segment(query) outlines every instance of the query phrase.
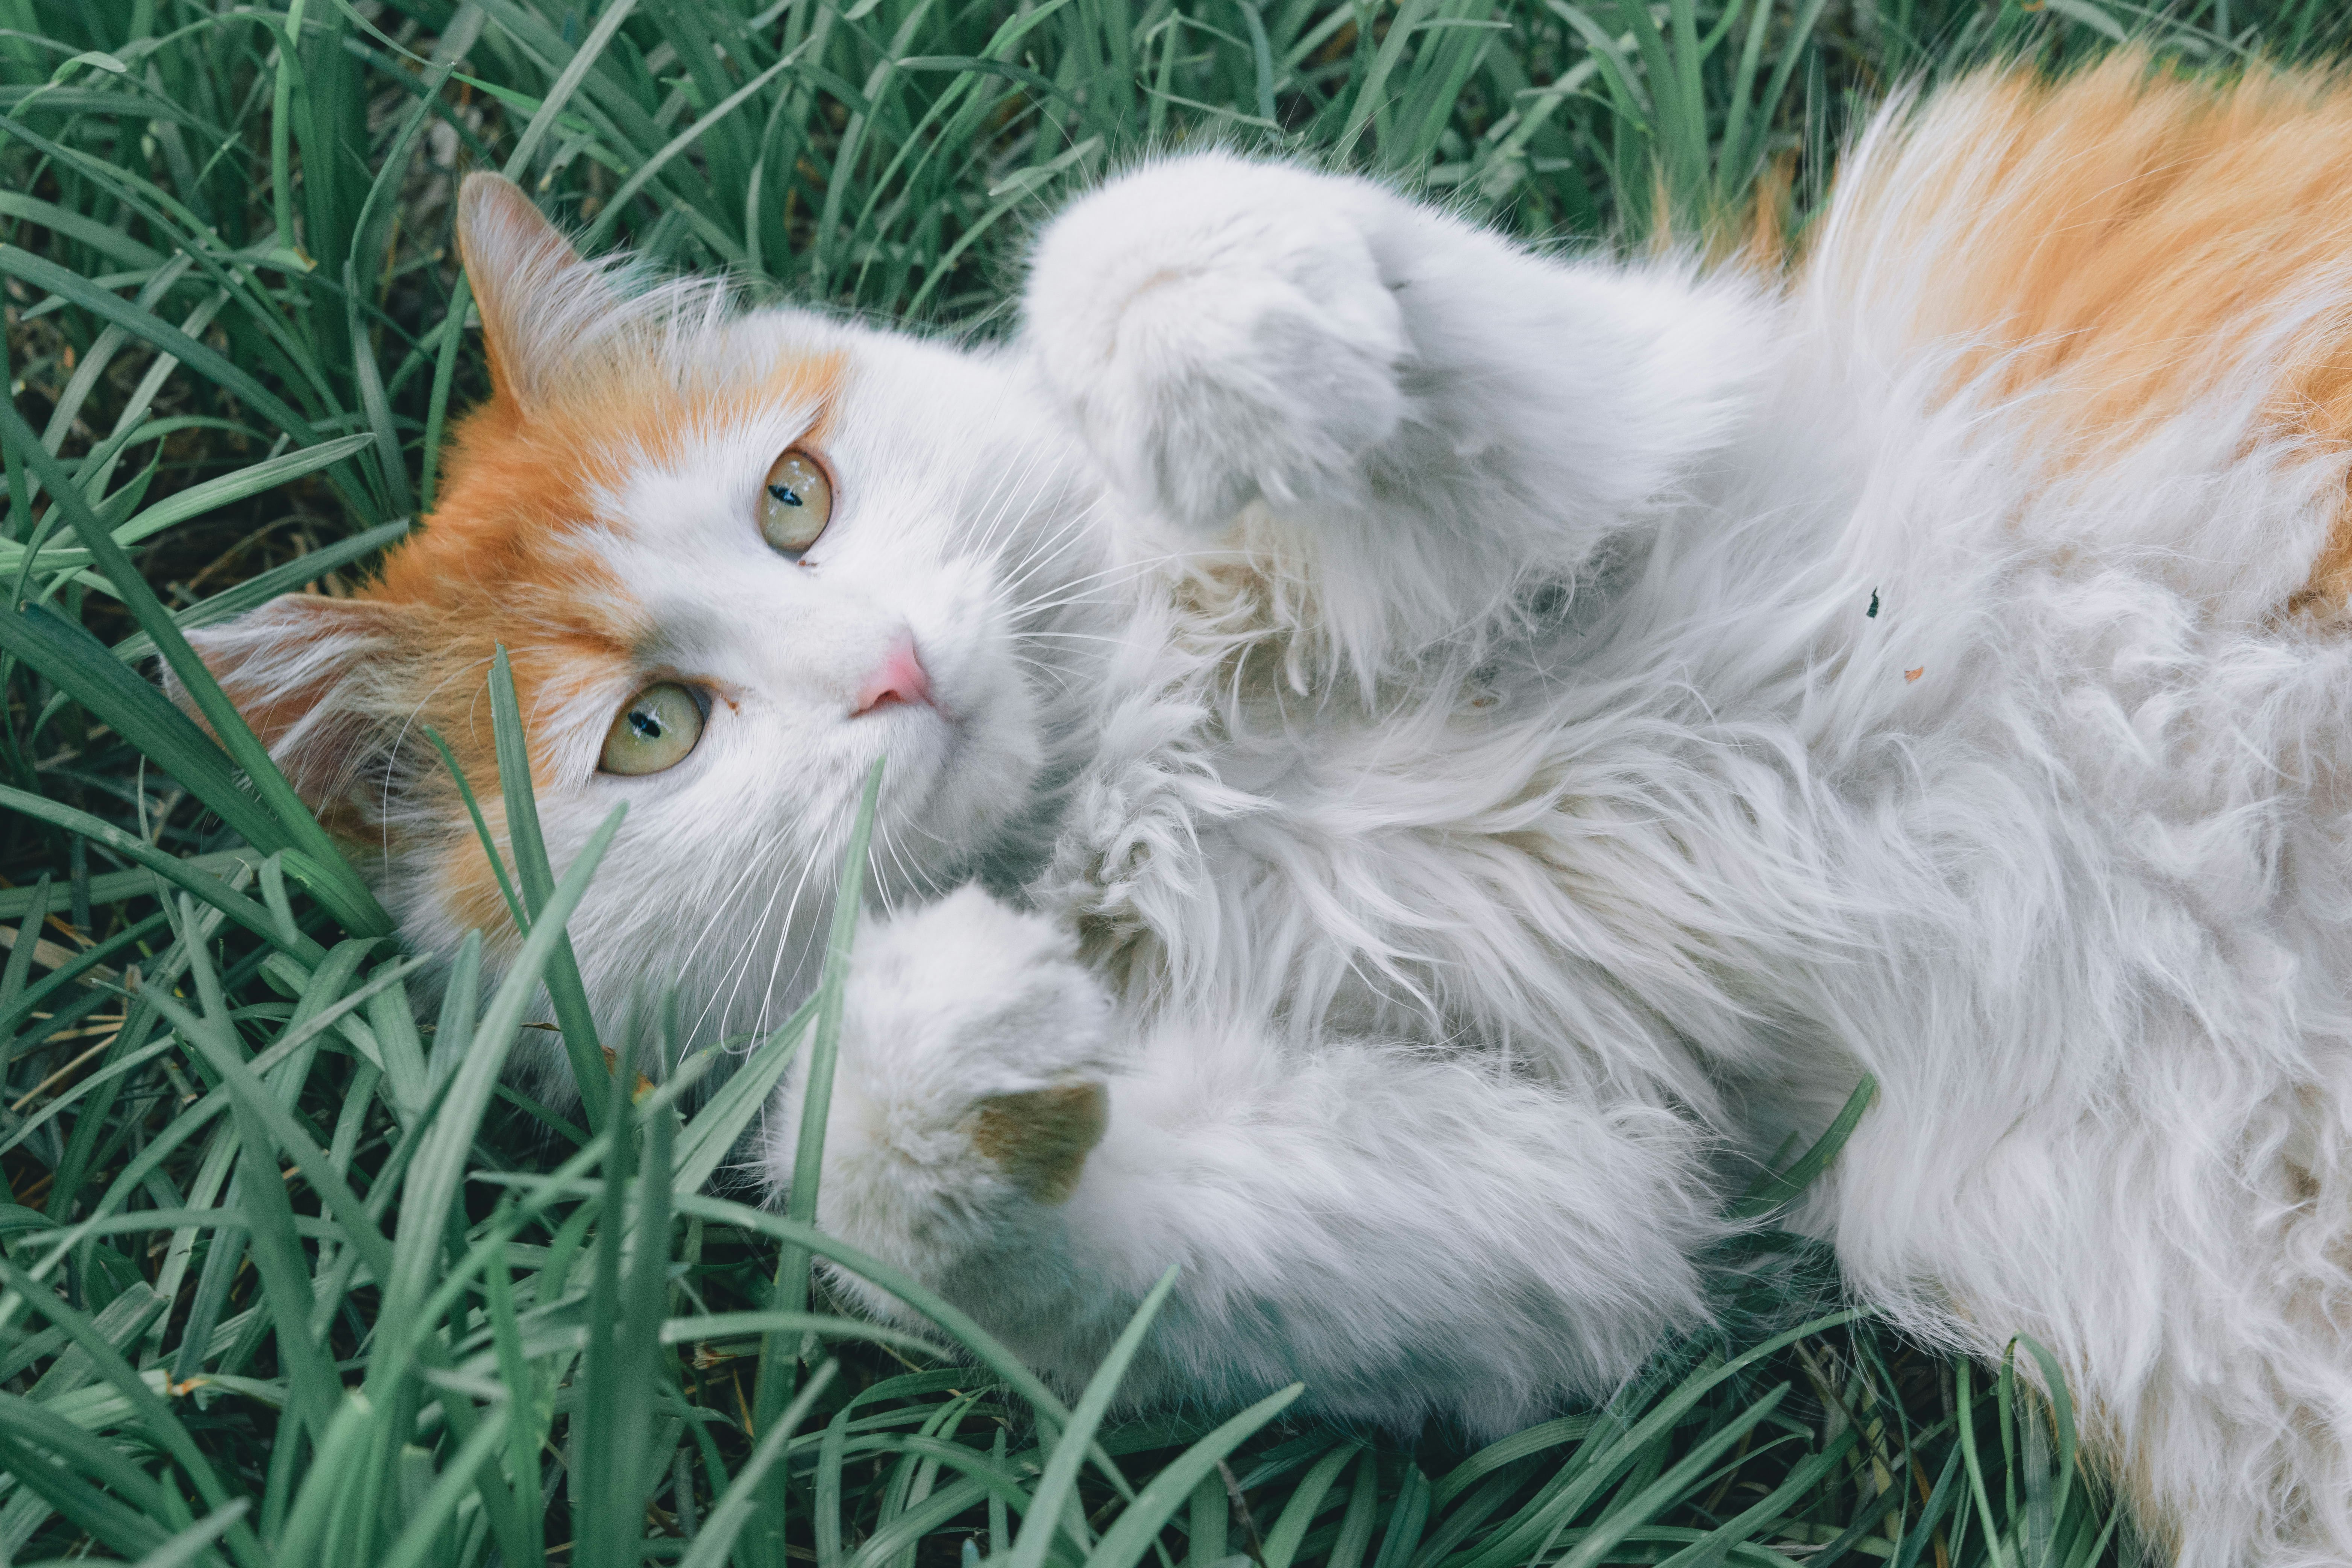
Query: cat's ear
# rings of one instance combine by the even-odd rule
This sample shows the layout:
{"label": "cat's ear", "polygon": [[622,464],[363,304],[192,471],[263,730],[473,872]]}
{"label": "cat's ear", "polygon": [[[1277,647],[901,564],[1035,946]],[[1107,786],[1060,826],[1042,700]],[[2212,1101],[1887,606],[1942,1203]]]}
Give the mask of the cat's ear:
{"label": "cat's ear", "polygon": [[[417,605],[289,594],[233,620],[188,632],[188,640],[299,794],[323,815],[357,794],[382,795],[406,718],[414,711],[425,639]],[[165,670],[166,691],[184,709],[193,709],[184,687]]]}
{"label": "cat's ear", "polygon": [[465,178],[457,200],[457,237],[465,269],[480,312],[494,390],[528,410],[552,393],[576,345],[618,301],[604,268],[582,258],[563,232],[547,219],[516,183],[496,174],[475,172]]}

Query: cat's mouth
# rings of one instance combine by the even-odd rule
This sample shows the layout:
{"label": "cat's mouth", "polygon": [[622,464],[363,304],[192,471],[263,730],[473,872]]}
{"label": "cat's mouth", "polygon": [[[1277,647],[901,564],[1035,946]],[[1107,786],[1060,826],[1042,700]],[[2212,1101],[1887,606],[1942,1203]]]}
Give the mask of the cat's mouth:
{"label": "cat's mouth", "polygon": [[968,744],[969,722],[964,715],[927,693],[921,700],[893,696],[859,709],[853,719],[863,738],[886,758],[886,773],[894,774],[900,789],[915,784],[920,795],[910,804],[918,814],[926,815],[940,793],[950,785]]}

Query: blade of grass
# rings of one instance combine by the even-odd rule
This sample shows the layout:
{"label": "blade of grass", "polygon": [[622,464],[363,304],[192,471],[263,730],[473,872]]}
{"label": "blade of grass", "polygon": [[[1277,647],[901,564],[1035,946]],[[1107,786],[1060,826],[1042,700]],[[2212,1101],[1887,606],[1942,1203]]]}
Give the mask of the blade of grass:
{"label": "blade of grass", "polygon": [[91,717],[111,727],[144,756],[188,789],[231,828],[265,855],[291,847],[294,839],[277,818],[239,787],[229,757],[156,689],[124,666],[102,642],[47,607],[35,603],[19,610],[0,605],[0,647],[71,695]]}
{"label": "blade of grass", "polygon": [[1067,1529],[1074,1547],[1083,1554],[1089,1546],[1082,1513],[1074,1510],[1078,1474],[1097,1431],[1161,1305],[1175,1286],[1180,1270],[1171,1266],[1147,1294],[1105,1356],[1056,1440],[1007,1563],[1009,1568],[1043,1568],[1056,1529]]}
{"label": "blade of grass", "polygon": [[16,447],[28,468],[50,489],[53,499],[142,631],[146,632],[237,766],[245,772],[267,809],[329,878],[326,885],[313,889],[354,935],[386,935],[393,930],[390,920],[268,756],[265,749],[186,641],[177,625],[74,488],[13,408],[0,404],[0,441]]}
{"label": "blade of grass", "polygon": [[1876,1080],[1865,1074],[1828,1129],[1806,1152],[1783,1171],[1763,1174],[1730,1210],[1732,1216],[1742,1220],[1759,1217],[1799,1197],[1832,1162],[1874,1100],[1877,1089]]}
{"label": "blade of grass", "polygon": [[738,1536],[760,1503],[760,1490],[768,1472],[781,1457],[803,1420],[838,1373],[838,1362],[827,1361],[814,1372],[789,1405],[763,1433],[744,1465],[719,1500],[703,1526],[679,1559],[679,1568],[722,1568]]}
{"label": "blade of grass", "polygon": [[180,1568],[208,1553],[214,1543],[250,1510],[247,1500],[238,1499],[208,1513],[205,1518],[181,1531],[140,1560],[135,1568]]}
{"label": "blade of grass", "polygon": [[[489,675],[496,754],[506,811],[506,828],[523,902],[534,923],[542,918],[554,881],[537,814],[528,744],[507,651],[502,644],[496,648]],[[544,980],[591,1131],[602,1130],[607,1116],[612,1077],[604,1060],[579,968],[567,933],[558,931]]]}
{"label": "blade of grass", "polygon": [[[127,859],[139,864],[224,914],[275,947],[282,940],[275,921],[266,909],[229,889],[227,885],[100,818],[6,786],[0,786],[0,807],[9,808],[89,838]],[[297,957],[314,963],[324,957],[324,950],[306,936],[299,946],[289,950]]]}
{"label": "blade of grass", "polygon": [[[817,996],[817,1012],[803,1079],[803,1100],[786,1213],[799,1226],[812,1226],[815,1215],[851,947],[862,906],[866,865],[881,788],[883,760],[878,758],[870,769],[845,847]],[[786,1399],[793,1348],[772,1334],[763,1339],[755,1389],[757,1412],[762,1427]],[[805,1249],[788,1245],[780,1254],[771,1307],[782,1311],[802,1311],[808,1302],[811,1256]]]}
{"label": "blade of grass", "polygon": [[[562,929],[578,903],[626,812],[623,804],[605,818],[552,893],[474,1031],[472,1046],[459,1065],[409,1167],[391,1278],[385,1284],[384,1320],[398,1323],[416,1323],[416,1307],[431,1293],[452,1205],[457,1197],[475,1134]],[[403,1342],[371,1359],[368,1385],[381,1399],[405,1372],[407,1358]]]}
{"label": "blade of grass", "polygon": [[[169,1453],[213,1510],[226,1507],[233,1500],[184,1427],[88,1319],[14,1262],[0,1257],[0,1283],[67,1332],[68,1337],[87,1353],[106,1383],[124,1397],[147,1436]],[[240,1519],[228,1528],[228,1544],[244,1568],[267,1568],[267,1559],[249,1528]]]}
{"label": "blade of grass", "polygon": [[1157,1542],[1160,1530],[1196,1486],[1241,1444],[1269,1423],[1304,1392],[1304,1384],[1292,1384],[1254,1404],[1208,1434],[1151,1479],[1098,1541],[1087,1559],[1087,1568],[1131,1568]]}
{"label": "blade of grass", "polygon": [[635,0],[612,0],[579,49],[573,53],[530,121],[501,170],[509,178],[520,179],[572,96],[635,8]]}
{"label": "blade of grass", "polygon": [[698,1192],[756,1119],[774,1088],[789,1069],[816,1014],[818,997],[811,996],[746,1058],[688,1121],[679,1141],[673,1188],[679,1192]]}

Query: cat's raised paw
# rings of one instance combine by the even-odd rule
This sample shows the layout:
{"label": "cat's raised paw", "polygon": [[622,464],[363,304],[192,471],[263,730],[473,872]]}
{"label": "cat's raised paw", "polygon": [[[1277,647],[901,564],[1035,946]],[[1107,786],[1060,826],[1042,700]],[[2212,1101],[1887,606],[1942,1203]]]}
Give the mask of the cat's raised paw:
{"label": "cat's raised paw", "polygon": [[1049,228],[1037,249],[1026,298],[1027,330],[1045,381],[1098,458],[1129,492],[1181,527],[1215,529],[1255,500],[1281,506],[1347,496],[1366,452],[1394,431],[1408,405],[1399,375],[1411,348],[1397,295],[1374,244],[1394,197],[1365,182],[1212,153],[1158,163],[1114,182],[1074,206]]}

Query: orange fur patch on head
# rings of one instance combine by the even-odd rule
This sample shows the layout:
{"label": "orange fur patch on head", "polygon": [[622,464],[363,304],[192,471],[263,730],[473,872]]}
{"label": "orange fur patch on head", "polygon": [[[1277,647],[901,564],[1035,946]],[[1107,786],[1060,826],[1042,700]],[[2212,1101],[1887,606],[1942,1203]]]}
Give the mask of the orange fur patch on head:
{"label": "orange fur patch on head", "polygon": [[[509,653],[538,793],[582,788],[619,705],[656,672],[660,630],[614,565],[615,542],[665,520],[617,515],[640,476],[697,464],[699,446],[758,429],[821,439],[845,376],[841,350],[782,350],[764,326],[733,327],[723,289],[715,283],[646,280],[625,259],[584,260],[518,187],[494,175],[470,174],[458,194],[458,237],[481,310],[494,395],[457,424],[439,508],[386,559],[376,581],[348,600],[290,595],[226,624],[190,634],[215,674],[271,743],[289,777],[356,850],[375,852],[431,886],[455,919],[506,940],[513,935],[494,869],[423,731],[442,736],[502,849],[506,820],[485,678],[500,646]],[[748,542],[758,540],[756,474],[745,478],[740,524]]]}
{"label": "orange fur patch on head", "polygon": [[[476,836],[464,835],[456,839],[440,869],[440,889],[450,916],[459,929],[484,931],[494,948],[510,951],[520,945],[520,935],[497,873]],[[478,803],[491,838],[504,856],[510,847],[504,799],[494,792],[486,799],[477,787]],[[473,784],[474,773],[468,767],[468,784]]]}
{"label": "orange fur patch on head", "polygon": [[[2255,68],[2231,81],[2170,78],[2128,50],[2054,84],[2019,71],[1987,73],[1937,93],[1914,121],[1866,153],[1858,178],[1841,191],[1817,257],[1835,298],[1903,301],[1915,341],[1961,341],[1981,345],[1961,366],[1962,378],[1991,370],[2002,392],[2033,392],[2036,417],[2062,428],[2061,458],[2089,458],[2149,435],[2241,368],[2249,349],[2267,343],[2265,423],[2278,435],[2331,453],[2352,444],[2352,89],[2339,73]],[[2339,605],[2352,590],[2352,515],[2340,515],[2332,540],[2311,566],[2311,591]]]}
{"label": "orange fur patch on head", "polygon": [[[600,374],[527,413],[503,395],[470,413],[453,433],[450,474],[436,512],[390,556],[362,598],[413,609],[417,722],[434,726],[449,743],[502,849],[506,843],[499,774],[483,683],[498,646],[505,646],[526,722],[591,687],[625,684],[637,674],[637,649],[650,630],[641,607],[595,552],[595,533],[616,521],[598,510],[598,493],[619,488],[632,468],[676,460],[697,434],[725,430],[777,405],[816,408],[820,426],[843,375],[840,354],[790,357],[764,374],[731,384],[681,386],[649,365],[642,375]],[[455,834],[441,875],[453,914],[480,930],[507,931],[506,904],[475,834]],[[558,759],[544,728],[532,733],[534,788],[553,784]],[[463,819],[452,785],[445,804],[454,822]]]}

